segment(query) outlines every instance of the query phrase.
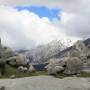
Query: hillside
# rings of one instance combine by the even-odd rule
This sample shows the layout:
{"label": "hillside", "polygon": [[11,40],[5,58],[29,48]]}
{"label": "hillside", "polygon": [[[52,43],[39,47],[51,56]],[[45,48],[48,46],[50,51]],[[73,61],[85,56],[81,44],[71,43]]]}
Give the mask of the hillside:
{"label": "hillside", "polygon": [[[47,62],[50,58],[58,58],[65,57],[69,51],[70,52],[71,52],[75,50],[74,47],[74,45],[66,48],[61,42],[62,41],[53,41],[48,44],[44,45],[43,45],[31,50],[25,52],[24,54],[30,61],[30,63],[37,63],[38,64]],[[83,41],[82,42],[87,46],[85,47],[89,47],[90,43],[90,39],[88,39]]]}
{"label": "hillside", "polygon": [[66,48],[66,46],[64,46],[60,40],[58,41],[53,40],[53,41],[45,45],[42,45],[34,49],[30,50],[23,54],[30,60],[30,63],[37,63],[38,64],[47,62],[48,59],[53,56],[57,54]]}

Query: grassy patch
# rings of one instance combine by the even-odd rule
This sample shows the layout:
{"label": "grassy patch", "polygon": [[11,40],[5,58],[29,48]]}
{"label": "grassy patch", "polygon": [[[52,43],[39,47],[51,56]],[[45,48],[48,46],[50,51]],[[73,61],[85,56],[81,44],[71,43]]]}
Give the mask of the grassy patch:
{"label": "grassy patch", "polygon": [[[20,72],[15,68],[12,67],[8,65],[6,65],[6,70],[5,74],[1,77],[0,78],[10,78],[11,75],[15,75],[17,79],[18,78],[27,77],[35,76],[44,75],[48,75],[46,71],[41,71],[31,72],[33,73],[28,72],[24,73],[25,72]],[[62,78],[69,77],[73,77],[73,75],[71,76],[72,75],[69,76],[62,73],[55,75],[54,77],[62,79]],[[90,77],[90,73],[82,73],[79,75],[74,75],[77,77]]]}
{"label": "grassy patch", "polygon": [[89,77],[90,79],[90,73],[86,73],[82,72],[78,77],[87,77],[88,78]]}
{"label": "grassy patch", "polygon": [[66,75],[62,73],[58,74],[54,77],[62,79],[66,77],[71,77],[68,75]]}
{"label": "grassy patch", "polygon": [[45,71],[37,71],[32,73],[28,72],[24,73],[25,72],[20,72],[15,68],[13,68],[8,65],[6,65],[6,70],[5,74],[1,77],[0,78],[10,78],[11,75],[15,75],[17,79],[18,78],[25,77],[36,76],[43,75],[47,75],[47,72]]}
{"label": "grassy patch", "polygon": [[56,75],[55,77],[58,78],[62,79],[66,77],[75,77],[73,76],[77,77],[90,78],[90,73],[83,73],[85,72],[82,73],[78,75],[66,75],[62,73]]}

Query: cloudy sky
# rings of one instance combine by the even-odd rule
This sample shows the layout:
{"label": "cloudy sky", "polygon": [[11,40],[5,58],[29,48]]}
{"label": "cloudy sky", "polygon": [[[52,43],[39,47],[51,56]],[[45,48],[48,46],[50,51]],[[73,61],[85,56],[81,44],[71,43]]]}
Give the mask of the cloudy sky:
{"label": "cloudy sky", "polygon": [[69,39],[73,41],[74,42],[79,39],[85,39],[89,37],[90,37],[90,0],[0,0],[0,36],[2,40],[2,44],[9,46],[13,48],[29,48],[34,47],[41,44],[45,44],[53,40],[61,40],[66,43]]}

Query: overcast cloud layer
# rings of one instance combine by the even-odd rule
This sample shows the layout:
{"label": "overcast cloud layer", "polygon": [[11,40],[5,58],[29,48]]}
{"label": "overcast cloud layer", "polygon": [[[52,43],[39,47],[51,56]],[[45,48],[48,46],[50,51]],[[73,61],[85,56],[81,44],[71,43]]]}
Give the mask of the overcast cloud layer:
{"label": "overcast cloud layer", "polygon": [[82,12],[87,12],[88,13],[90,6],[90,0],[51,0],[53,1],[49,0],[0,0],[0,4],[3,5],[15,6],[20,5],[34,5],[39,6],[37,5],[42,6],[53,7],[57,7],[61,8],[66,11],[72,12],[76,13],[75,12],[81,13]]}
{"label": "overcast cloud layer", "polygon": [[[76,39],[79,38],[77,37],[84,38],[90,37],[90,24],[89,26],[90,20],[90,0],[51,0],[21,0],[23,1],[17,0],[0,0],[0,4],[4,6],[0,6],[0,34],[2,38],[3,36],[3,43],[9,45],[7,46],[20,47],[27,47],[29,48],[33,46],[34,45],[43,44],[50,41],[54,39],[62,39],[63,35],[66,39],[71,37],[76,37],[78,38],[74,38],[74,40],[78,40]],[[53,20],[53,22],[52,22],[47,18],[39,18],[38,15],[34,14],[33,12],[29,12],[26,10],[19,12],[17,10],[7,6],[7,8],[5,5],[13,6],[22,5],[34,5],[45,6],[49,8],[60,8],[62,9],[62,13],[60,13],[61,20]]]}
{"label": "overcast cloud layer", "polygon": [[[58,40],[56,39],[64,40],[64,42],[65,42],[65,44],[68,39],[76,41],[75,40],[78,38],[72,37],[71,39],[71,37],[66,35],[60,27],[54,25],[49,19],[45,17],[41,18],[35,14],[26,10],[21,11],[17,11],[17,10],[11,7],[1,6],[0,9],[0,35],[2,39],[3,44],[4,44],[13,48],[30,48],[41,44],[45,44],[48,43],[53,40]],[[64,39],[67,39],[65,40]]]}

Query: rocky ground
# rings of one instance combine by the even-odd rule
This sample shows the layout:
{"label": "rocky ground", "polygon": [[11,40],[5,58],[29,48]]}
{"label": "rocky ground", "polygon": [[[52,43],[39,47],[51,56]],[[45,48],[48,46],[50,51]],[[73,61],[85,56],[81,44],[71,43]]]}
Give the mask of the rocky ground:
{"label": "rocky ground", "polygon": [[62,79],[55,78],[50,76],[35,76],[26,78],[14,79],[1,79],[0,82],[0,87],[3,87],[4,85],[5,89],[0,89],[3,90],[90,90],[90,78],[81,78],[73,77],[69,77]]}

